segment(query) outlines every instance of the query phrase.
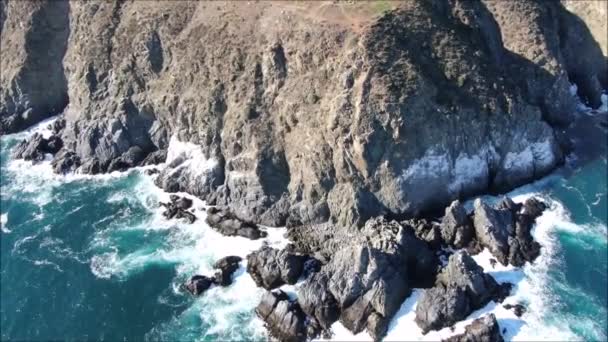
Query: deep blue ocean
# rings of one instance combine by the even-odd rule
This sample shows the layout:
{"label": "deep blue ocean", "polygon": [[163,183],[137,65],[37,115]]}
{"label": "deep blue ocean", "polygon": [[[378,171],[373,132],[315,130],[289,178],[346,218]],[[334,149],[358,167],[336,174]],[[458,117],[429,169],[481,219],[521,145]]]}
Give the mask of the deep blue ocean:
{"label": "deep blue ocean", "polygon": [[[230,254],[245,255],[262,243],[220,236],[203,224],[204,210],[198,213],[200,219],[193,226],[163,219],[157,201],[166,199],[167,194],[154,187],[151,179],[140,170],[94,177],[53,175],[48,161],[37,165],[11,159],[10,150],[29,132],[1,137],[0,141],[1,187],[0,213],[2,218],[1,247],[1,340],[86,340],[257,340],[265,338],[263,326],[252,312],[262,292],[242,269],[236,275],[235,283],[227,288],[214,288],[202,297],[194,298],[180,291],[179,284],[195,273],[211,272],[211,264],[218,258]],[[543,247],[544,258],[538,264],[524,269],[516,295],[528,304],[529,311],[509,334],[514,339],[539,338],[593,340],[607,340],[608,313],[607,162],[604,158],[586,164],[573,173],[557,172],[541,181],[517,190],[514,194],[536,194],[549,200],[552,205],[536,235]],[[276,231],[272,243],[281,244],[280,231]],[[500,320],[501,325],[513,326],[512,322]]]}

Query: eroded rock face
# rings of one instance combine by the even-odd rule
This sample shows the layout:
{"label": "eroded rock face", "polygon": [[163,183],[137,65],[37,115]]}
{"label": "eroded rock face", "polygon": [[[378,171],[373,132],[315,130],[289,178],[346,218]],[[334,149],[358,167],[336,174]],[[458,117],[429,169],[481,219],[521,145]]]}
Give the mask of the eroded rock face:
{"label": "eroded rock face", "polygon": [[286,341],[293,342],[306,340],[307,333],[305,321],[305,316],[296,302],[290,301],[288,296],[281,290],[276,292],[267,292],[263,295],[259,305],[255,309],[256,313],[261,319],[265,321],[271,336],[281,341]]}
{"label": "eroded rock face", "polygon": [[510,290],[510,285],[500,285],[489,275],[484,273],[482,268],[464,251],[459,251],[451,256],[447,265],[437,277],[436,286],[424,291],[417,305],[415,321],[424,333],[433,330],[438,330],[444,327],[450,326],[466,317],[475,310],[480,309],[491,300],[502,301]]}
{"label": "eroded rock face", "polygon": [[0,41],[2,45],[2,57],[0,61],[0,124],[0,134],[14,133],[39,122],[44,119],[62,112],[68,102],[67,82],[64,71],[63,59],[68,45],[68,38],[70,30],[69,5],[68,1],[7,1],[0,6]]}
{"label": "eroded rock face", "polygon": [[253,240],[265,237],[267,233],[260,230],[256,224],[244,221],[236,217],[228,208],[224,207],[220,208],[216,207],[211,207],[207,209],[207,215],[206,222],[214,229],[227,236],[242,236]]}
{"label": "eroded rock face", "polygon": [[546,204],[535,198],[529,198],[523,204],[516,204],[506,197],[496,208],[489,206],[480,199],[474,201],[474,223],[476,238],[481,247],[487,247],[500,263],[504,265],[511,264],[515,266],[522,266],[527,262],[533,262],[540,253],[540,245],[532,238],[531,229],[537,217],[546,209]]}
{"label": "eroded rock face", "polygon": [[305,256],[292,253],[285,250],[278,250],[264,245],[261,249],[252,253],[247,256],[247,270],[255,282],[257,286],[266,288],[268,290],[276,288],[284,284],[295,284],[302,273],[304,268]]}
{"label": "eroded rock face", "polygon": [[[436,209],[455,199],[490,189],[505,190],[550,172],[563,158],[549,122],[556,125],[568,123],[573,101],[568,94],[568,79],[580,79],[580,89],[595,103],[605,60],[594,49],[590,33],[557,2],[435,1],[408,1],[383,15],[356,14],[363,26],[355,28],[331,17],[317,18],[316,2],[296,8],[288,4],[260,3],[253,6],[227,2],[214,5],[192,2],[160,3],[151,7],[139,2],[9,2],[3,9],[2,41],[16,54],[4,60],[2,117],[25,117],[59,98],[69,99],[62,136],[67,152],[55,158],[58,172],[70,171],[78,159],[82,172],[106,172],[165,160],[172,162],[156,179],[168,191],[187,191],[217,205],[230,205],[235,216],[244,221],[268,225],[333,223],[341,226],[362,225],[368,218],[383,214],[401,218]],[[181,142],[198,147],[196,159],[171,154]],[[26,37],[44,37],[51,49],[30,49]],[[63,74],[66,86],[51,87],[31,79],[59,80]],[[326,5],[347,12],[363,6],[338,3]],[[584,51],[584,64],[564,51]],[[33,18],[24,29],[18,28],[18,18]]]}
{"label": "eroded rock face", "polygon": [[443,341],[448,342],[503,342],[504,340],[501,334],[499,325],[494,314],[490,314],[475,320],[465,328],[465,333],[453,336]]}
{"label": "eroded rock face", "polygon": [[215,283],[221,286],[229,286],[232,282],[232,276],[240,266],[240,262],[242,261],[242,258],[238,256],[228,256],[218,260],[213,267],[219,270],[215,273],[214,280]]}
{"label": "eroded rock face", "polygon": [[45,159],[46,154],[56,154],[63,146],[62,140],[57,136],[53,135],[48,138],[44,138],[41,134],[36,133],[27,140],[21,141],[15,148],[13,152],[13,157],[19,159],[30,160],[34,162],[39,162]]}

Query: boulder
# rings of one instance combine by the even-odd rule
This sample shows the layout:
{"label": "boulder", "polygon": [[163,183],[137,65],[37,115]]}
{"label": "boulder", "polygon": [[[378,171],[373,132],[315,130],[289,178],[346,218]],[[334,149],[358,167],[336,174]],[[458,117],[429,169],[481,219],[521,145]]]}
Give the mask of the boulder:
{"label": "boulder", "polygon": [[503,307],[508,310],[512,310],[517,317],[520,317],[527,311],[525,306],[521,304],[517,303],[518,304],[504,304]]}
{"label": "boulder", "polygon": [[174,195],[170,195],[170,202],[166,203],[160,203],[161,206],[165,207],[165,211],[163,212],[163,216],[168,219],[176,218],[179,219],[183,219],[190,224],[194,223],[196,220],[196,216],[191,212],[186,210],[192,206],[192,200],[187,198]]}
{"label": "boulder", "polygon": [[466,293],[466,290],[460,287],[450,287],[439,286],[425,290],[420,298],[416,306],[416,314],[415,321],[425,335],[429,330],[439,330],[444,327],[450,326],[461,320],[465,319],[472,311],[470,300]]}
{"label": "boulder", "polygon": [[189,291],[192,295],[198,296],[205,292],[208,288],[209,289],[214,282],[213,278],[201,275],[195,275],[188,280],[184,285],[185,289]]}
{"label": "boulder", "polygon": [[221,286],[229,286],[232,282],[232,276],[235,271],[240,267],[240,263],[242,258],[238,256],[228,256],[217,260],[213,267],[218,270],[215,274],[214,279],[214,283]]}
{"label": "boulder", "polygon": [[62,174],[72,173],[78,169],[81,165],[81,161],[77,154],[67,150],[63,149],[57,153],[54,158],[51,164],[55,173]]}
{"label": "boulder", "polygon": [[472,323],[465,327],[465,331],[463,334],[455,335],[443,340],[445,342],[503,342],[504,340],[500,332],[500,328],[494,314],[489,314],[473,321]]}
{"label": "boulder", "polygon": [[329,290],[328,285],[329,279],[327,273],[315,273],[310,278],[297,288],[297,300],[300,306],[305,313],[316,320],[323,329],[327,330],[340,317],[340,308],[336,300]]}
{"label": "boulder", "polygon": [[214,229],[226,236],[242,236],[254,240],[268,236],[266,232],[260,230],[256,224],[241,220],[234,215],[228,208],[210,207],[207,211],[207,215],[206,222]]}
{"label": "boulder", "polygon": [[474,229],[472,224],[463,205],[457,200],[453,202],[446,208],[444,216],[441,223],[441,236],[445,244],[459,249],[466,247],[475,235]]}
{"label": "boulder", "polygon": [[263,287],[269,290],[276,288],[284,284],[295,284],[298,279],[301,275],[304,269],[305,256],[292,253],[285,250],[278,250],[264,245],[262,248],[252,253],[247,256],[247,271],[251,276],[258,287]]}
{"label": "boulder", "polygon": [[267,292],[263,295],[261,300],[255,310],[256,314],[264,321],[271,336],[281,341],[294,342],[305,341],[307,336],[306,317],[300,308],[297,302],[290,301],[288,296],[281,290],[276,292]]}
{"label": "boulder", "polygon": [[47,139],[38,133],[34,133],[29,139],[21,141],[15,148],[13,152],[13,157],[17,159],[22,159],[37,162],[44,161],[46,154],[56,154],[63,146],[63,142],[60,137],[53,135]]}
{"label": "boulder", "polygon": [[513,216],[512,212],[508,209],[500,209],[492,208],[480,199],[474,201],[474,222],[476,237],[478,241],[482,246],[487,247],[496,258],[500,262],[504,265],[508,265],[509,253],[509,236],[514,234],[515,230]]}
{"label": "boulder", "polygon": [[450,256],[447,266],[438,274],[436,287],[426,290],[421,297],[417,305],[415,321],[425,334],[430,330],[437,330],[451,325],[465,318],[475,310],[480,309],[492,300],[500,302],[507,296],[511,288],[509,284],[500,285],[489,275],[484,273],[482,268],[464,251],[460,251]]}

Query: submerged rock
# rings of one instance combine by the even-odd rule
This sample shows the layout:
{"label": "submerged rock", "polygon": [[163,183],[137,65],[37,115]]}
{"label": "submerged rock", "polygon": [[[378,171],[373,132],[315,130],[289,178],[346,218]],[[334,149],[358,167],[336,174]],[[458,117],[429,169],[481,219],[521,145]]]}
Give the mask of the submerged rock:
{"label": "submerged rock", "polygon": [[503,342],[504,340],[500,332],[500,328],[496,319],[495,315],[491,313],[491,314],[484,316],[473,321],[472,323],[465,327],[465,332],[462,334],[456,335],[443,340],[445,342]]}
{"label": "submerged rock", "polygon": [[513,310],[514,314],[518,317],[520,317],[527,311],[525,306],[517,303],[518,304],[504,304],[503,307],[508,310]]}

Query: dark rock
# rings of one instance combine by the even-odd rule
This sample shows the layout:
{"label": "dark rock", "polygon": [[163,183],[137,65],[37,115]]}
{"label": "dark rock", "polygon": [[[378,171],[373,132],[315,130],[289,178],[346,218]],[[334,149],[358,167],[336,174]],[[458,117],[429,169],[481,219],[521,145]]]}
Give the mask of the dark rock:
{"label": "dark rock", "polygon": [[190,224],[196,221],[196,216],[191,212],[186,210],[192,206],[192,200],[187,198],[181,197],[174,195],[170,195],[170,203],[160,203],[165,209],[163,216],[168,219],[176,218],[183,219]]}
{"label": "dark rock", "polygon": [[17,159],[32,160],[30,161],[39,162],[45,159],[46,154],[56,154],[63,146],[63,142],[59,136],[52,136],[47,139],[38,133],[34,133],[28,140],[21,141],[15,148],[13,152],[13,157]]}
{"label": "dark rock", "polygon": [[513,310],[514,314],[518,317],[520,317],[527,311],[526,308],[526,307],[521,304],[504,304],[503,307],[508,310]]}
{"label": "dark rock", "polygon": [[456,335],[444,340],[446,342],[503,342],[504,340],[500,332],[500,328],[494,314],[490,314],[475,320],[465,328],[465,332],[462,334]]}
{"label": "dark rock", "polygon": [[166,149],[162,149],[149,153],[141,163],[141,165],[155,165],[163,163],[166,161],[167,154],[167,150]]}
{"label": "dark rock", "polygon": [[56,119],[52,124],[51,124],[47,127],[52,130],[53,135],[57,135],[57,136],[62,132],[66,125],[66,121],[64,117]]}
{"label": "dark rock", "polygon": [[324,329],[329,329],[332,324],[340,317],[340,308],[336,300],[329,290],[328,285],[329,280],[327,274],[323,273],[315,273],[310,279],[302,284],[297,290],[297,299],[303,311],[309,316],[314,318],[320,325]]}
{"label": "dark rock", "polygon": [[255,240],[261,238],[268,236],[266,232],[260,230],[257,225],[252,223],[243,221],[239,219],[233,214],[232,214],[228,208],[210,207],[207,211],[207,217],[206,222],[214,229],[227,236],[240,236]]}
{"label": "dark rock", "polygon": [[184,285],[187,290],[192,294],[197,296],[200,295],[210,288],[214,281],[212,278],[201,275],[196,275],[191,277],[189,281]]}
{"label": "dark rock", "polygon": [[305,256],[294,254],[284,250],[278,250],[264,245],[262,248],[252,253],[247,256],[247,271],[251,276],[258,287],[263,287],[269,290],[276,288],[284,284],[295,284],[302,273],[304,268]]}
{"label": "dark rock", "polygon": [[421,240],[426,242],[434,249],[438,249],[443,241],[442,239],[440,227],[436,224],[426,219],[412,219],[401,222],[402,225],[407,225],[411,227],[414,231],[416,236]]}
{"label": "dark rock", "polygon": [[482,268],[471,258],[469,254],[464,251],[459,251],[450,256],[448,264],[437,277],[437,283],[447,287],[459,287],[465,289],[468,297],[470,298],[471,306],[473,310],[478,309],[489,302],[498,289],[499,286],[492,276],[484,273]]}
{"label": "dark rock", "polygon": [[487,247],[501,264],[505,265],[509,263],[515,266],[522,266],[527,262],[533,262],[540,253],[541,246],[532,238],[531,230],[536,218],[541,215],[546,207],[544,203],[535,198],[528,199],[523,205],[514,203],[511,199],[505,197],[495,208],[488,206],[479,199],[475,201],[474,222],[477,241],[481,247]]}
{"label": "dark rock", "polygon": [[450,204],[450,206],[446,208],[444,216],[441,223],[441,235],[444,242],[448,245],[459,249],[467,246],[475,234],[473,226],[464,208],[460,202],[457,200]]}
{"label": "dark rock", "polygon": [[512,212],[508,209],[496,209],[491,207],[484,203],[480,198],[474,201],[474,224],[477,239],[482,246],[487,247],[496,258],[500,262],[504,265],[508,265],[509,253],[509,243],[508,239],[510,235],[514,234],[515,230]]}
{"label": "dark rock", "polygon": [[120,171],[124,171],[128,169],[139,165],[141,161],[145,158],[146,154],[142,148],[138,146],[132,146],[125,152],[119,157],[111,161],[107,169],[107,172]]}
{"label": "dark rock", "polygon": [[307,336],[306,317],[300,308],[297,302],[290,301],[288,296],[281,290],[276,292],[266,292],[262,297],[261,301],[255,309],[257,315],[264,321],[271,336],[281,341],[294,342],[305,341]]}
{"label": "dark rock", "polygon": [[81,164],[80,158],[73,152],[63,149],[57,153],[54,158],[51,164],[55,173],[62,174],[72,173],[72,172],[76,171]]}
{"label": "dark rock", "polygon": [[497,263],[497,260],[493,258],[490,258],[489,261],[492,268],[496,268],[495,267]]}
{"label": "dark rock", "polygon": [[459,321],[466,318],[472,311],[470,301],[465,289],[458,287],[450,287],[439,286],[425,290],[419,300],[416,307],[416,316],[415,321],[422,330],[424,334],[431,330],[438,330],[446,326],[450,326]]}
{"label": "dark rock", "polygon": [[316,258],[310,257],[304,262],[303,268],[302,277],[306,278],[312,275],[317,272],[321,269],[322,263],[318,260]]}
{"label": "dark rock", "polygon": [[215,273],[214,280],[215,283],[221,286],[229,286],[232,282],[232,276],[235,271],[240,267],[240,263],[242,258],[238,256],[228,256],[216,261],[213,267],[220,270]]}
{"label": "dark rock", "polygon": [[84,174],[89,174],[94,175],[99,173],[103,171],[102,170],[99,160],[95,158],[86,161],[79,167],[79,171]]}
{"label": "dark rock", "polygon": [[437,330],[449,326],[466,317],[475,310],[479,309],[492,300],[501,301],[510,292],[510,285],[500,285],[489,275],[484,273],[482,268],[464,251],[460,251],[451,255],[447,265],[437,277],[437,286],[425,291],[421,297],[416,310],[416,322],[425,334],[430,330]]}
{"label": "dark rock", "polygon": [[152,168],[150,169],[146,169],[144,172],[144,174],[149,176],[157,174],[161,171],[156,168]]}

